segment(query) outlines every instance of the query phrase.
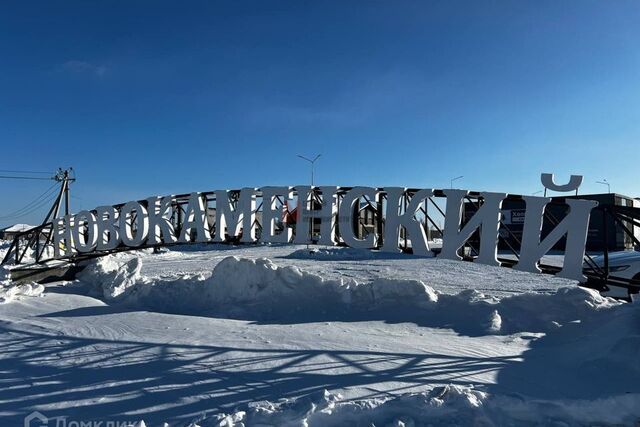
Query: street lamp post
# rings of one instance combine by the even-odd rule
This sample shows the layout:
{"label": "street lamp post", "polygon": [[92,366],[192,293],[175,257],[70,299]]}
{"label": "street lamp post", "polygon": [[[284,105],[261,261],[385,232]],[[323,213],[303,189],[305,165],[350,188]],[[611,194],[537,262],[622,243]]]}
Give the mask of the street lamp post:
{"label": "street lamp post", "polygon": [[450,181],[450,188],[453,189],[453,182],[460,179],[464,177],[465,176],[457,176],[459,177],[452,178]]}
{"label": "street lamp post", "polygon": [[606,185],[608,189],[608,193],[611,193],[610,188],[610,183],[605,179],[601,180],[603,181],[596,181],[596,183],[604,185]]}
{"label": "street lamp post", "polygon": [[296,155],[300,158],[310,163],[311,167],[311,185],[313,188],[314,182],[314,165],[317,160],[321,157],[321,154],[317,154],[313,160],[301,155]]}
{"label": "street lamp post", "polygon": [[[310,202],[311,216],[310,231],[309,229],[310,237],[311,241],[313,241],[314,223],[315,220],[314,215],[314,192],[313,188],[314,184],[314,169],[315,163],[321,156],[321,154],[317,154],[312,160],[306,157],[301,155],[296,156],[310,163],[311,169],[311,200]],[[307,250],[309,246],[307,243]],[[297,196],[300,197],[300,195]]]}

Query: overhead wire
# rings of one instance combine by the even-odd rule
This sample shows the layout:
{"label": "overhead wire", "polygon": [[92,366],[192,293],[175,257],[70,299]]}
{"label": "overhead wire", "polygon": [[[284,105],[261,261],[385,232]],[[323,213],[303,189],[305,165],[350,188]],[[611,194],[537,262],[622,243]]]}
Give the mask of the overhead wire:
{"label": "overhead wire", "polygon": [[1,179],[16,179],[35,180],[50,180],[54,178],[33,177],[15,176],[14,176],[0,176]]}
{"label": "overhead wire", "polygon": [[43,193],[27,204],[21,208],[6,215],[0,216],[2,219],[19,217],[24,215],[26,210],[27,211],[31,212],[30,209],[36,207],[34,206],[40,207],[39,203],[43,202],[44,200],[49,201],[51,195],[55,195],[55,191],[53,192],[51,191],[59,185],[58,181],[51,186]]}
{"label": "overhead wire", "polygon": [[37,211],[38,210],[43,207],[46,206],[54,200],[56,199],[57,195],[55,194],[51,194],[50,196],[28,210],[18,215],[13,215],[15,216],[9,217],[14,219],[23,217]]}
{"label": "overhead wire", "polygon": [[6,215],[2,215],[2,217],[10,216],[18,214],[25,210],[29,209],[33,205],[37,203],[50,194],[55,187],[57,187],[58,183],[54,183],[41,194],[21,208]]}
{"label": "overhead wire", "polygon": [[32,174],[42,174],[53,175],[53,173],[52,172],[36,171],[28,171],[8,170],[1,170],[0,168],[0,173],[13,173]]}
{"label": "overhead wire", "polygon": [[[54,180],[55,182],[44,192],[21,208],[5,215],[0,215],[0,219],[19,218],[30,214],[40,209],[47,204],[53,201],[58,195],[57,185],[62,185],[59,174],[61,171],[59,168],[58,173],[39,171],[8,170],[0,169],[0,173],[7,174],[11,174],[9,175],[0,175],[0,179],[34,180]],[[45,174],[50,176],[48,177],[25,176],[29,174]],[[11,175],[12,174],[21,174],[19,175]]]}

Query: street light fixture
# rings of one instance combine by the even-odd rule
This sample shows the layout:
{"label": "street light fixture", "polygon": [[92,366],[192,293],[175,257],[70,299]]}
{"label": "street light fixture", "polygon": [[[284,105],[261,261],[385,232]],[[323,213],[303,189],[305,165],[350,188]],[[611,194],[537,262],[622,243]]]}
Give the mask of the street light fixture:
{"label": "street light fixture", "polygon": [[450,188],[453,189],[453,182],[460,179],[464,177],[465,176],[457,176],[459,177],[452,178],[450,181]]}
{"label": "street light fixture", "polygon": [[296,156],[310,163],[311,165],[311,185],[313,188],[314,182],[314,165],[317,160],[321,157],[321,154],[317,154],[313,160],[301,155]]}
{"label": "street light fixture", "polygon": [[608,193],[611,193],[610,188],[610,183],[605,179],[601,180],[603,181],[596,181],[596,183],[604,185],[606,185],[608,189]]}

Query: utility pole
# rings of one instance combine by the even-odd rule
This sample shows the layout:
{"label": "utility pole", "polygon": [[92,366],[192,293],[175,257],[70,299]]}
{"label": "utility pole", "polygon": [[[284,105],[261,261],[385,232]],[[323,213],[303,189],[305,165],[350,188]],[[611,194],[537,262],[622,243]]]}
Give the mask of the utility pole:
{"label": "utility pole", "polygon": [[[75,175],[72,168],[64,170],[60,167],[53,176],[49,178],[22,177],[12,176],[6,177],[12,179],[41,179],[52,180],[61,183],[59,192],[53,204],[39,227],[34,228],[35,232],[28,238],[22,249],[20,248],[22,236],[18,234],[14,239],[2,262],[3,263],[7,262],[11,256],[15,256],[15,263],[19,265],[26,253],[28,248],[33,248],[35,251],[35,259],[36,263],[40,262],[41,257],[52,240],[54,227],[53,222],[57,219],[64,201],[65,216],[70,214],[70,183],[75,181]],[[40,240],[41,236],[45,238],[44,244]],[[43,231],[48,227],[48,232]]]}
{"label": "utility pole", "polygon": [[73,174],[73,168],[71,168],[64,170],[60,167],[52,179],[61,183],[60,191],[53,205],[42,223],[43,226],[50,221],[48,220],[53,220],[58,217],[63,200],[64,200],[65,215],[70,215],[70,184],[75,181],[75,174]]}

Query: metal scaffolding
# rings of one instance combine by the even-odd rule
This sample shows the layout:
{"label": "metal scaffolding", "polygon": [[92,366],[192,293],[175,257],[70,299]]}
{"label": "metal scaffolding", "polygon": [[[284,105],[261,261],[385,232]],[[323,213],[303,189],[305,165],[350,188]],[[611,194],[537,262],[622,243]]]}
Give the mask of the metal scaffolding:
{"label": "metal scaffolding", "polygon": [[[54,224],[63,207],[65,216],[69,214],[69,184],[75,180],[68,171],[60,171],[57,178],[61,184],[58,196],[41,225],[16,236],[2,263],[12,262],[16,264],[22,263],[28,250],[33,249],[32,263],[44,266],[54,258],[53,241]],[[590,254],[585,254],[583,274],[589,279],[581,285],[600,290],[607,290],[609,285],[624,287],[633,292],[640,290],[640,278],[625,279],[611,274],[609,267],[609,248],[605,241],[600,251],[604,258],[604,265],[598,265]],[[623,206],[601,205],[592,210],[603,215],[603,234],[624,232],[640,248],[640,243],[633,232],[633,227],[640,227],[640,208]],[[358,209],[367,209],[375,213],[374,223],[369,223],[359,215],[354,215],[353,227],[362,239],[373,232],[377,237],[374,249],[379,249],[383,244],[386,206],[388,202],[388,195],[383,188],[376,188],[378,196],[375,201],[363,196]],[[427,236],[434,234],[442,236],[443,232],[441,225],[445,215],[443,208],[446,204],[445,190],[433,190],[432,195],[421,202],[414,216],[424,229]],[[508,249],[499,255],[498,260],[503,267],[511,267],[518,263],[522,244],[512,225],[507,223],[503,217],[500,222],[499,244]],[[76,263],[79,261],[124,251],[179,245],[185,243],[163,243],[159,244],[144,244],[135,248],[121,245],[113,249],[86,253],[73,252],[54,259]],[[181,194],[173,197],[171,221],[178,236],[182,230],[191,194]],[[546,207],[544,217],[545,224],[556,226],[563,219],[557,213],[568,212],[567,197],[555,197]],[[465,199],[465,208],[462,219],[463,226],[466,218],[481,207],[484,202],[481,192],[469,192]],[[473,261],[478,255],[480,233],[476,232],[459,251],[464,260]],[[281,209],[283,218],[293,218],[295,211],[288,206],[298,196],[293,189],[293,199],[287,199],[281,196],[275,197],[275,209]],[[260,215],[265,202],[260,191],[256,191],[255,219],[253,225],[256,229],[256,234],[260,236],[263,226]],[[295,221],[283,221],[278,224],[279,229],[290,228],[294,236],[297,229],[309,233],[310,241],[316,242],[314,227],[297,227]],[[307,197],[307,209],[320,209],[324,197],[318,187],[313,187],[311,197]],[[400,211],[406,210],[411,200],[420,189],[410,188],[405,190],[401,197]],[[400,231],[399,249],[411,253],[410,237],[404,229]],[[205,199],[207,207],[216,209],[216,193],[212,192],[198,193]],[[237,210],[241,189],[227,192],[231,207]],[[556,274],[561,267],[541,263],[539,267],[543,273]],[[335,195],[338,207],[351,187],[339,187]],[[505,200],[524,204],[523,195],[508,195]],[[128,224],[134,229],[136,222],[136,212],[128,218]],[[218,224],[213,220],[209,225],[211,235],[215,235]],[[240,244],[240,237],[226,239],[228,244]],[[230,236],[229,227],[238,227],[238,224],[228,224],[222,235]],[[339,236],[337,219],[332,229]],[[148,209],[147,200],[141,200],[140,204]],[[114,205],[117,212],[125,204]],[[337,245],[345,245],[339,240]],[[617,228],[611,229],[613,223]],[[318,216],[311,217],[320,220]]]}

